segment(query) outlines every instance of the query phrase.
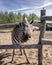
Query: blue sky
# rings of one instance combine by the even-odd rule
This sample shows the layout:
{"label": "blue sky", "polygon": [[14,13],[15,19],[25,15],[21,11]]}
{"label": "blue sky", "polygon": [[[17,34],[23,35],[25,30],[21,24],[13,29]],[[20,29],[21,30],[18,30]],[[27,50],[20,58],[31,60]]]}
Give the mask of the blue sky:
{"label": "blue sky", "polygon": [[[9,11],[7,12],[12,11],[16,13],[18,12],[18,9],[29,8],[30,6],[30,8],[34,7],[36,8],[32,10],[26,11],[21,11],[21,13],[25,13],[29,14],[30,13],[34,13],[38,15],[39,16],[40,16],[40,12],[41,8],[39,9],[35,9],[37,8],[43,5],[50,3],[52,3],[52,0],[0,0],[0,11],[4,11],[2,12]],[[46,7],[45,6],[46,12],[47,10],[46,15],[52,15],[52,5]]]}

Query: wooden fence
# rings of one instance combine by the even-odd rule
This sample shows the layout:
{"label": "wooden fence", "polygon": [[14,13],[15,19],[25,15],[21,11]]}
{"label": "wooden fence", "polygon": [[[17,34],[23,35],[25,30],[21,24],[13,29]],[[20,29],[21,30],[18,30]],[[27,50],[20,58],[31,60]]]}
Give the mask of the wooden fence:
{"label": "wooden fence", "polygon": [[[25,45],[22,45],[22,48],[29,48],[27,49],[31,48],[29,49],[34,48],[38,48],[38,65],[43,65],[42,61],[43,59],[42,55],[43,57],[42,53],[43,55],[42,50],[43,43],[44,44],[52,44],[52,40],[48,39],[45,39],[44,36],[46,28],[46,20],[52,20],[52,16],[46,16],[46,10],[42,9],[44,10],[41,10],[41,15],[40,19],[41,23],[37,23],[33,22],[33,25],[36,26],[40,27],[40,33],[39,40],[38,44]],[[20,47],[18,45],[18,48],[15,44],[15,46],[11,45],[0,45],[0,49],[14,49],[12,48],[17,49]],[[11,24],[13,23],[9,24],[0,24],[0,28],[12,27],[18,24],[16,23]]]}

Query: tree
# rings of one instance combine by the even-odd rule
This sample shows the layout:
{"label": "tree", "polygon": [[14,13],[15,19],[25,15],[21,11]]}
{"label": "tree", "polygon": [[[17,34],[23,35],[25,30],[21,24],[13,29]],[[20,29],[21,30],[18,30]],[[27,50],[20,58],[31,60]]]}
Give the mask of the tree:
{"label": "tree", "polygon": [[20,12],[18,12],[17,16],[18,22],[21,22],[22,20],[22,16]]}
{"label": "tree", "polygon": [[9,23],[14,22],[14,17],[13,12],[10,12],[8,16],[8,19]]}
{"label": "tree", "polygon": [[39,17],[33,13],[31,14],[29,14],[29,16],[26,14],[24,13],[22,16],[20,12],[17,13],[19,14],[12,13],[14,12],[9,12],[9,14],[6,10],[6,12],[2,12],[1,10],[0,15],[0,23],[10,23],[17,22],[21,22],[23,18],[23,15],[25,15],[26,16],[28,20],[33,20],[31,19],[35,20],[39,20]]}
{"label": "tree", "polygon": [[32,13],[33,14],[29,14],[29,20],[39,20],[39,18],[36,14]]}
{"label": "tree", "polygon": [[3,20],[4,14],[1,10],[0,15],[0,23],[3,23]]}

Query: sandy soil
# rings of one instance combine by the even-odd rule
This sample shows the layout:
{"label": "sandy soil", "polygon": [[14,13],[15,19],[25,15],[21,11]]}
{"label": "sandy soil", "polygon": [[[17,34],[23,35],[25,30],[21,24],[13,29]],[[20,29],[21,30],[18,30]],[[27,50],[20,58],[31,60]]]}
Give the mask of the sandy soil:
{"label": "sandy soil", "polygon": [[[12,48],[10,51],[9,48],[6,52],[6,50],[0,50],[0,65],[38,65],[38,49],[25,49],[28,59],[30,63],[31,64],[26,64],[27,62],[25,57],[24,54],[21,56],[18,55],[20,54],[19,49],[16,49],[15,52],[14,62],[12,63],[10,63],[12,56]],[[43,45],[43,65],[52,65],[52,45]],[[11,35],[11,33],[6,33],[8,32],[4,33],[1,32],[0,35],[0,44],[12,44]],[[32,43],[37,44],[38,44],[39,37],[39,33],[41,32],[37,31],[34,31],[32,35],[33,38],[29,39],[26,43],[27,44],[34,44]],[[52,39],[52,31],[46,31],[45,34],[45,38]]]}

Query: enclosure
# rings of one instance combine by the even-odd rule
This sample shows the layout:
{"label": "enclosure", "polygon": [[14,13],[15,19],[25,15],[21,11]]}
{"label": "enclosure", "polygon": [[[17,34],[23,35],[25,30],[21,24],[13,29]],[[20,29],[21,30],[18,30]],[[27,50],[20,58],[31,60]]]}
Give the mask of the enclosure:
{"label": "enclosure", "polygon": [[[46,14],[45,10],[41,10],[41,18],[40,19],[41,23],[39,24],[38,22],[36,25],[34,21],[33,25],[35,26],[35,25],[41,28],[39,29],[41,30],[36,31],[36,30],[32,32],[32,37],[34,38],[31,38],[26,42],[27,44],[21,46],[25,48],[27,56],[28,56],[28,59],[30,63],[30,65],[43,65],[41,64],[46,65],[52,65],[52,31],[45,31],[46,29],[46,20],[49,19],[47,20],[52,20],[52,16],[45,16],[45,12]],[[4,32],[5,32],[6,31],[4,30],[5,31],[0,33],[0,41],[1,39],[0,44],[1,44],[0,47],[0,52],[1,50],[0,55],[0,64],[3,65],[1,64],[6,65],[28,65],[26,62],[26,60],[24,56],[25,55],[19,56],[18,57],[19,52],[17,51],[20,50],[16,47],[12,45],[11,39],[11,32],[7,32],[7,29],[5,34]],[[12,49],[13,47],[16,48],[15,58],[14,59],[14,63],[10,63],[12,53]],[[0,27],[4,27],[3,26],[5,27],[9,25],[1,25]],[[2,50],[4,49],[9,49],[7,50]],[[11,45],[9,44],[10,42],[11,44]]]}

